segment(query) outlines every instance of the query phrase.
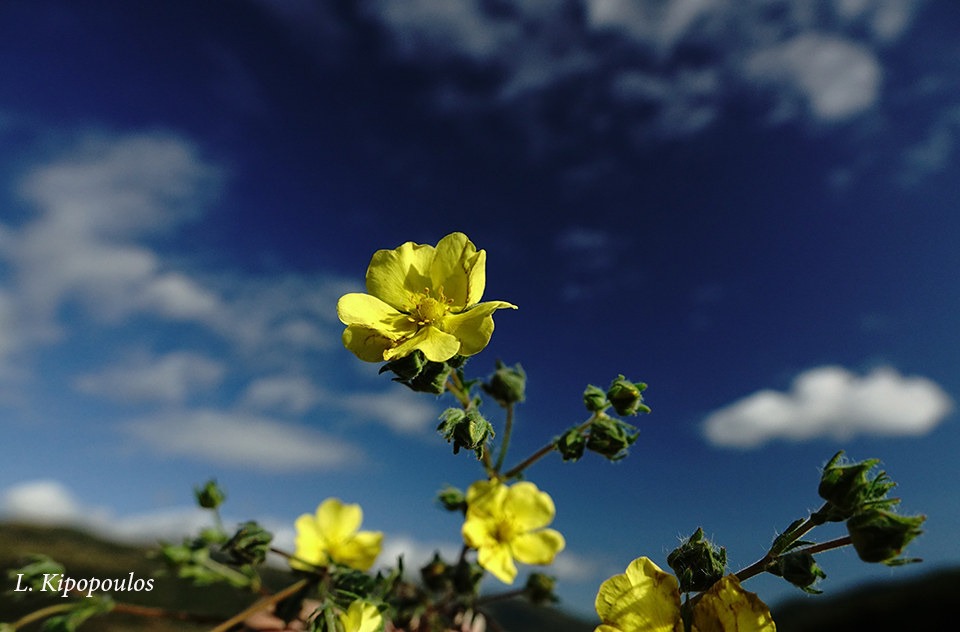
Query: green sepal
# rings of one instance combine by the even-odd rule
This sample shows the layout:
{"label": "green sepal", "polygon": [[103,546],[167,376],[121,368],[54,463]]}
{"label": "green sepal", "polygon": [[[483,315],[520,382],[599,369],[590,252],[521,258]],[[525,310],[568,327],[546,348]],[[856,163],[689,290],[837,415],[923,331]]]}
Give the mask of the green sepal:
{"label": "green sepal", "polygon": [[673,569],[680,585],[680,592],[698,592],[707,590],[725,574],[727,559],[725,547],[716,546],[705,537],[702,528],[698,528],[688,539],[668,555],[667,560],[668,565]]}

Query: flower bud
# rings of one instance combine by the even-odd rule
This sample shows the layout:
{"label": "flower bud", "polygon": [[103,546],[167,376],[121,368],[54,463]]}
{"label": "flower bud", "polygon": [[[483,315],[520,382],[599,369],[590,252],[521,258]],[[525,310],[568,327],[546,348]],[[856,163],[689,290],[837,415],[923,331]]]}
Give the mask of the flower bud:
{"label": "flower bud", "polygon": [[448,486],[438,492],[437,499],[444,508],[449,511],[466,511],[466,499],[464,494],[460,489],[450,486]]}
{"label": "flower bud", "polygon": [[924,515],[910,516],[901,516],[885,509],[871,508],[850,518],[846,524],[853,545],[861,560],[871,563],[881,562],[890,565],[895,565],[904,562],[896,559],[900,555],[907,544],[922,533],[920,526],[926,519]]}
{"label": "flower bud", "polygon": [[386,363],[380,368],[379,373],[381,374],[387,371],[391,371],[395,374],[398,381],[411,380],[418,376],[428,362],[421,351],[417,350],[408,355]]}
{"label": "flower bud", "polygon": [[589,412],[601,412],[610,406],[605,392],[601,389],[593,385],[588,385],[585,390],[583,395],[583,399],[585,406]]}
{"label": "flower bud", "polygon": [[614,419],[602,413],[590,426],[589,433],[586,444],[586,448],[602,455],[612,461],[624,459],[627,453],[627,448],[637,440],[639,433],[636,428],[622,421]]}
{"label": "flower bud", "polygon": [[[868,478],[868,473],[880,462],[877,458],[851,464],[839,464],[843,453],[841,450],[824,467],[817,493],[830,504],[818,516],[827,521],[843,521],[865,509],[867,505],[876,506],[895,485],[887,476],[885,472],[881,472],[872,478]],[[898,501],[889,499],[881,504],[888,507]]]}
{"label": "flower bud", "polygon": [[650,409],[643,404],[642,392],[647,388],[647,384],[640,382],[634,383],[629,381],[621,374],[613,381],[606,394],[607,399],[619,416],[636,415],[640,412],[649,413]]}
{"label": "flower bud", "polygon": [[826,573],[820,568],[812,554],[801,551],[780,555],[776,560],[776,566],[768,570],[773,574],[779,576],[810,594],[818,594],[822,592],[811,587],[815,582],[826,577]]}
{"label": "flower bud", "polygon": [[582,432],[577,428],[572,428],[560,436],[556,441],[556,448],[560,453],[563,461],[578,461],[582,456],[586,446],[586,438]]}
{"label": "flower bud", "polygon": [[424,585],[430,590],[438,592],[445,590],[451,585],[450,572],[450,568],[442,559],[439,554],[435,552],[433,559],[420,569],[421,577]]}
{"label": "flower bud", "polygon": [[478,459],[482,457],[486,441],[494,436],[494,431],[492,426],[474,407],[467,411],[453,408],[449,408],[440,416],[441,422],[437,428],[447,441],[454,444],[453,453],[457,454],[461,448],[474,450]]}
{"label": "flower bud", "polygon": [[222,489],[217,484],[215,480],[211,479],[205,484],[203,488],[194,488],[195,497],[200,507],[208,509],[217,509],[224,501],[226,496]]}
{"label": "flower bud", "polygon": [[560,600],[554,593],[556,582],[556,578],[537,572],[529,574],[525,588],[527,598],[535,605],[543,605],[549,603],[555,603]]}
{"label": "flower bud", "polygon": [[724,547],[718,547],[705,538],[702,528],[698,528],[688,540],[668,555],[667,562],[674,571],[679,581],[681,592],[703,591],[709,589],[712,585],[723,577],[726,566],[726,552]]}
{"label": "flower bud", "polygon": [[526,375],[519,363],[513,367],[506,367],[499,359],[496,363],[497,369],[487,383],[482,384],[483,390],[496,400],[500,405],[505,407],[525,400],[525,393]]}
{"label": "flower bud", "polygon": [[224,551],[230,554],[233,559],[240,563],[258,565],[264,563],[271,542],[273,538],[272,534],[261,527],[255,521],[248,521],[241,526],[230,540],[223,547]]}

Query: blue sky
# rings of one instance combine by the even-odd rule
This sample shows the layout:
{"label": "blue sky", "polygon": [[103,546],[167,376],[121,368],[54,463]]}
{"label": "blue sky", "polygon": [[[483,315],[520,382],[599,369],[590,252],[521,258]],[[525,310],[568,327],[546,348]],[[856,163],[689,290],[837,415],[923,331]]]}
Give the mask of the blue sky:
{"label": "blue sky", "polygon": [[[508,462],[518,460],[584,417],[579,395],[588,382],[604,386],[619,373],[650,384],[640,438],[626,462],[543,460],[528,475],[557,501],[556,522],[569,544],[556,566],[565,605],[589,615],[598,583],[642,554],[658,561],[699,526],[727,548],[734,571],[760,557],[777,531],[817,506],[818,468],[839,448],[854,458],[880,457],[899,487],[904,512],[928,514],[927,533],[908,550],[926,563],[894,571],[862,564],[847,550],[823,555],[829,592],[960,563],[951,530],[959,521],[956,400],[960,397],[958,162],[960,135],[960,6],[921,0],[648,1],[644,0],[275,2],[271,1],[128,3],[11,0],[0,9],[0,307],[0,512],[4,517],[73,522],[125,539],[169,536],[202,520],[190,507],[192,486],[215,476],[228,491],[227,519],[260,519],[289,544],[294,519],[330,495],[364,505],[365,527],[386,532],[389,557],[402,549],[415,559],[459,548],[459,521],[434,506],[434,492],[446,483],[466,488],[481,472],[466,454],[455,456],[433,429],[448,400],[410,393],[343,349],[334,305],[342,293],[360,290],[371,253],[409,241],[429,244],[458,229],[488,252],[487,300],[510,300],[519,310],[498,313],[492,344],[468,363],[468,373],[485,377],[498,359],[525,366],[530,383]],[[748,584],[771,603],[800,592],[763,577]]]}

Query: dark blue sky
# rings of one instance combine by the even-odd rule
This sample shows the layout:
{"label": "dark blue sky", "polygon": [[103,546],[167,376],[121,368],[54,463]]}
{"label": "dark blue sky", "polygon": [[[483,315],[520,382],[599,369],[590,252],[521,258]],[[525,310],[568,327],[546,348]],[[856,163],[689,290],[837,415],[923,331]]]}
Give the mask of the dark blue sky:
{"label": "dark blue sky", "polygon": [[[487,300],[511,300],[520,310],[498,313],[492,345],[467,366],[482,377],[497,359],[524,364],[531,381],[510,458],[520,458],[583,417],[579,394],[587,383],[606,385],[618,372],[648,383],[652,415],[638,419],[642,437],[625,463],[543,461],[529,475],[558,502],[557,526],[568,538],[561,594],[570,607],[588,613],[599,582],[642,554],[662,563],[678,537],[702,526],[728,549],[737,569],[760,557],[774,532],[816,505],[817,468],[841,447],[855,458],[881,457],[901,489],[905,511],[928,513],[928,532],[910,551],[928,562],[901,575],[959,561],[947,527],[960,521],[956,484],[958,351],[958,142],[960,138],[960,10],[953,2],[857,0],[714,3],[603,0],[507,1],[230,2],[99,3],[13,0],[0,7],[0,250],[0,434],[9,465],[0,476],[0,510],[12,517],[59,505],[58,517],[122,535],[163,533],[194,519],[187,509],[190,487],[214,475],[230,490],[233,518],[261,518],[289,540],[294,518],[331,494],[365,505],[367,526],[384,530],[396,550],[457,549],[459,524],[432,507],[433,494],[444,482],[466,487],[481,471],[431,432],[446,401],[405,393],[340,347],[335,299],[360,288],[371,253],[409,240],[428,244],[457,229],[488,251]],[[861,564],[844,551],[825,557],[829,591],[896,574]],[[794,593],[763,578],[754,587],[770,602]]]}

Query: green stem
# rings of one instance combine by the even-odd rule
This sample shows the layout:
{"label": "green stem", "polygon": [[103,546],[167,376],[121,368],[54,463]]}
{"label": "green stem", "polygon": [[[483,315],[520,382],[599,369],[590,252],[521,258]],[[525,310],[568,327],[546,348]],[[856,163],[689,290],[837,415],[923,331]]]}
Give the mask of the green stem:
{"label": "green stem", "polygon": [[497,474],[501,471],[509,446],[513,429],[514,417],[514,405],[510,404],[505,407],[506,413],[503,436],[498,457],[493,469]]}
{"label": "green stem", "polygon": [[[826,505],[814,513],[795,528],[784,535],[789,537],[783,538],[778,547],[773,547],[759,560],[736,573],[738,580],[743,581],[766,571],[770,568],[771,564],[794,543],[817,526],[823,521],[815,517],[825,510]],[[841,547],[850,544],[849,535],[837,539],[807,547],[799,550],[813,554]]]}
{"label": "green stem", "polygon": [[214,628],[209,632],[226,632],[256,613],[278,603],[284,599],[294,594],[305,587],[310,580],[306,578],[304,578],[276,593],[260,600],[250,606]]}
{"label": "green stem", "polygon": [[51,605],[28,614],[11,624],[13,629],[17,630],[29,624],[54,615],[71,610],[76,607],[75,602]]}
{"label": "green stem", "polygon": [[452,371],[446,383],[446,388],[458,401],[462,407],[466,410],[470,409],[473,404],[460,379],[456,371]]}
{"label": "green stem", "polygon": [[[528,467],[556,449],[556,442],[555,440],[543,446],[524,460],[503,474],[501,478],[505,481],[516,477]],[[585,432],[597,418],[598,413],[594,413],[591,417],[576,428],[576,432]]]}

